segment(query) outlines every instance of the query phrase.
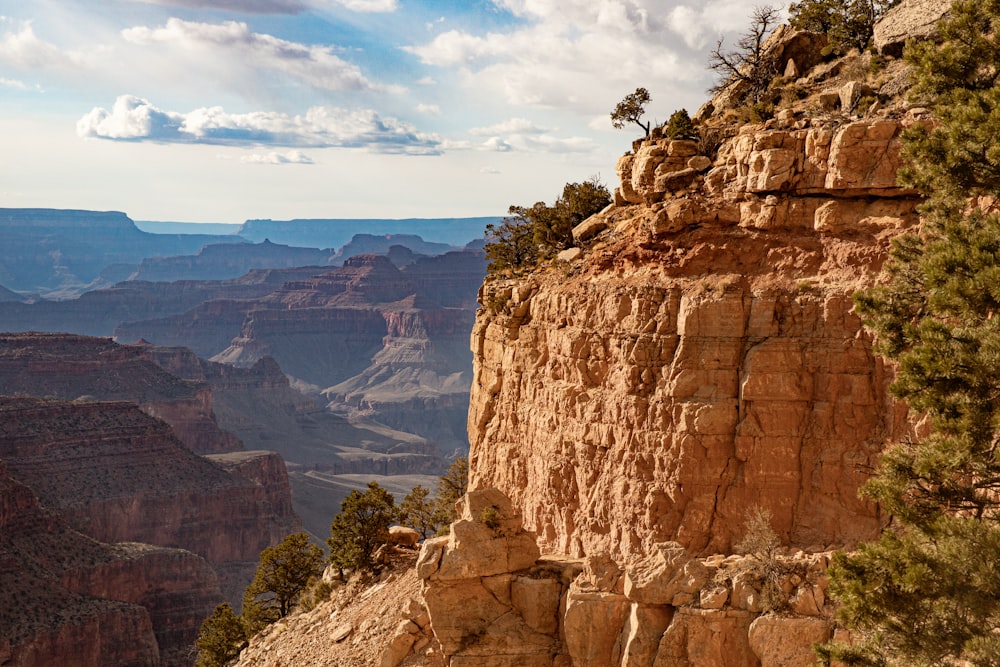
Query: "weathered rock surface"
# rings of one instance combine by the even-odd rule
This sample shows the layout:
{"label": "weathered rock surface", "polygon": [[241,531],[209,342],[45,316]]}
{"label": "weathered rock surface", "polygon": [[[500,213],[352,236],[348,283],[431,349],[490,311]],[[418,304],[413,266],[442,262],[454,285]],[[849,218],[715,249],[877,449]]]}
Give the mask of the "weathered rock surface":
{"label": "weathered rock surface", "polygon": [[875,48],[880,54],[896,57],[901,56],[906,39],[930,39],[937,35],[936,23],[948,15],[953,0],[902,0],[901,3],[887,11],[874,27],[873,43]]}
{"label": "weathered rock surface", "polygon": [[[829,553],[777,556],[774,568],[781,580],[765,581],[761,562],[751,556],[696,558],[674,542],[655,546],[656,555],[622,570],[608,555],[591,556],[584,560],[540,558],[530,544],[508,499],[492,488],[469,492],[460,520],[452,525],[452,535],[426,541],[416,564],[433,632],[451,665],[569,667],[649,666],[726,667],[733,665],[805,667],[816,662],[811,646],[832,636],[833,609],[824,598],[809,614],[773,612],[786,608],[792,599],[825,590]],[[766,599],[763,592],[769,585],[773,592]],[[462,538],[473,532],[475,539]]]}
{"label": "weathered rock surface", "polygon": [[193,661],[190,650],[201,622],[222,598],[214,572],[203,559],[187,551],[136,544],[105,545],[70,529],[60,515],[40,506],[32,490],[9,476],[4,463],[0,460],[0,657],[8,664],[39,667],[55,664],[94,665],[190,665]]}
{"label": "weathered rock surface", "polygon": [[299,528],[287,495],[288,483],[279,460],[265,459],[270,469],[259,463],[252,472],[245,469],[232,473],[185,448],[164,422],[149,417],[132,404],[100,402],[78,403],[39,399],[0,397],[0,454],[12,476],[29,486],[46,506],[61,513],[73,528],[104,542],[132,541],[188,549],[209,561],[218,573],[224,592],[236,603],[256,566],[259,552]]}
{"label": "weathered rock surface", "polygon": [[0,394],[47,396],[73,401],[129,401],[138,404],[146,413],[169,423],[177,436],[193,451],[199,453],[216,453],[242,449],[242,443],[233,435],[220,429],[213,416],[211,390],[205,382],[190,382],[171,374],[149,359],[144,346],[120,346],[107,339],[86,337],[68,334],[25,333],[21,334],[0,334]]}
{"label": "weathered rock surface", "polygon": [[472,337],[476,371],[469,419],[472,488],[496,487],[509,495],[546,552],[580,556],[603,551],[626,563],[648,556],[651,544],[674,541],[696,554],[726,552],[738,536],[746,508],[758,503],[773,513],[775,531],[788,546],[849,545],[878,533],[882,520],[875,507],[858,499],[857,490],[886,438],[905,431],[904,414],[885,397],[889,379],[852,309],[851,293],[876,279],[892,236],[915,223],[918,197],[895,184],[902,122],[886,118],[790,130],[749,128],[721,146],[712,170],[682,193],[660,192],[646,175],[671,165],[671,144],[656,139],[641,145],[634,159],[619,161],[624,199],[643,204],[617,206],[601,214],[614,232],[614,241],[599,241],[572,276],[541,273],[519,283],[488,282],[482,302],[505,304],[500,309],[481,309]]}

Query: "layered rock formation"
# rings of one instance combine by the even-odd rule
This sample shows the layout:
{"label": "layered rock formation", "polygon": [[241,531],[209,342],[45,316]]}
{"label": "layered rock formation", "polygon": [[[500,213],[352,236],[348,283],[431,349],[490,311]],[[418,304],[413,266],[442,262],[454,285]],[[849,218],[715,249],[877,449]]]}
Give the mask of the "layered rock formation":
{"label": "layered rock formation", "polygon": [[165,423],[147,416],[133,404],[100,402],[77,403],[27,398],[0,398],[0,454],[12,476],[31,487],[46,506],[60,512],[72,527],[96,539],[108,542],[131,541],[188,549],[212,563],[220,573],[224,590],[236,601],[256,565],[259,552],[299,528],[287,495],[288,481],[279,459],[248,474],[234,474],[185,448]]}
{"label": "layered rock formation", "polygon": [[198,235],[160,235],[141,232],[124,213],[45,209],[6,209],[0,209],[0,242],[6,251],[0,261],[0,284],[14,290],[46,294],[64,298],[79,295],[107,266],[118,263],[136,264],[146,257],[184,254],[194,252],[207,243],[243,242],[237,237]]}
{"label": "layered rock formation", "polygon": [[813,644],[828,641],[833,635],[832,606],[826,601],[828,553],[784,557],[767,554],[696,559],[675,541],[652,545],[649,556],[623,569],[607,556],[591,556],[581,561],[539,556],[533,534],[523,530],[520,516],[502,493],[489,489],[469,492],[450,536],[426,541],[417,563],[417,573],[424,581],[423,593],[435,635],[451,667],[489,665],[527,667],[604,667],[611,665],[666,667],[741,665],[751,667],[771,667],[814,664]]}
{"label": "layered rock formation", "polygon": [[669,178],[693,160],[694,142],[651,140],[620,161],[620,202],[594,221],[610,229],[569,274],[540,274],[520,284],[487,283],[473,337],[476,371],[470,414],[472,486],[499,488],[512,497],[546,550],[580,556],[604,551],[626,561],[643,556],[649,544],[675,540],[696,553],[726,552],[733,545],[747,508],[758,504],[772,512],[775,528],[785,544],[800,547],[842,546],[876,535],[882,523],[876,508],[858,499],[857,492],[885,439],[903,433],[903,415],[887,400],[887,375],[852,309],[851,293],[875,280],[892,236],[915,222],[916,196],[895,184],[900,131],[912,120],[878,117],[858,120],[790,118],[792,126],[750,127],[722,146],[708,172],[691,175],[682,192],[669,190]]}
{"label": "layered rock formation", "polygon": [[447,244],[453,246],[463,246],[470,241],[482,237],[486,224],[497,223],[502,219],[497,217],[414,219],[302,219],[279,221],[266,219],[248,220],[240,227],[238,234],[257,243],[267,238],[276,243],[313,247],[340,247],[348,243],[356,233],[362,230],[369,234],[388,235],[403,234],[418,235],[426,241]]}
{"label": "layered rock formation", "polygon": [[148,358],[146,347],[117,345],[110,340],[63,334],[0,334],[0,394],[47,396],[73,401],[101,400],[135,402],[148,414],[166,421],[186,446],[196,453],[214,453],[240,450],[244,447],[235,436],[219,428],[212,413],[212,394],[207,383],[188,381],[166,371]]}
{"label": "layered rock formation", "polygon": [[215,574],[203,559],[187,551],[136,544],[106,545],[72,530],[61,516],[41,506],[33,492],[10,476],[0,460],[0,660],[7,664],[39,667],[56,663],[102,665],[191,665],[190,649],[201,621],[222,597]]}

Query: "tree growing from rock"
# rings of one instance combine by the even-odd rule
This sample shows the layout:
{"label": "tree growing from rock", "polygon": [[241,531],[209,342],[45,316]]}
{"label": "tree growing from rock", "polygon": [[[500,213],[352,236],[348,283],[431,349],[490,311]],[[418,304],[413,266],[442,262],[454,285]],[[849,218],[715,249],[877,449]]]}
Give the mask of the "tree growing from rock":
{"label": "tree growing from rock", "polygon": [[634,123],[644,130],[646,138],[650,132],[650,121],[644,123],[640,120],[645,114],[645,107],[651,100],[648,90],[639,86],[634,92],[627,95],[618,103],[610,115],[614,127],[620,129],[624,127],[626,123]]}
{"label": "tree growing from rock", "polygon": [[400,522],[420,532],[423,539],[436,532],[438,525],[435,515],[435,502],[430,496],[430,490],[418,484],[404,498],[399,507],[399,514]]}
{"label": "tree growing from rock", "polygon": [[330,550],[329,562],[340,569],[374,570],[376,566],[373,557],[377,549],[388,542],[389,528],[397,518],[397,510],[393,496],[376,482],[368,482],[367,490],[363,493],[354,489],[341,504],[341,511],[333,520],[331,527],[331,536],[327,541]]}
{"label": "tree growing from rock", "polygon": [[663,131],[665,136],[671,139],[690,139],[696,137],[697,135],[694,125],[686,109],[683,108],[674,112],[670,117]]}
{"label": "tree growing from rock", "polygon": [[468,461],[467,457],[457,457],[452,463],[446,473],[439,478],[436,490],[435,519],[439,526],[448,526],[457,519],[456,504],[466,493],[468,489],[468,480],[469,474]]}
{"label": "tree growing from rock", "polygon": [[758,103],[774,78],[780,73],[775,58],[763,48],[767,38],[780,21],[780,13],[777,8],[769,6],[754,7],[749,28],[739,37],[734,50],[725,50],[722,37],[710,53],[708,67],[719,75],[717,83],[710,88],[710,92],[719,92],[736,83],[742,84],[746,89],[746,98]]}
{"label": "tree growing from rock", "polygon": [[289,614],[312,579],[322,574],[323,552],[321,548],[309,542],[308,533],[296,533],[288,536],[278,545],[264,549],[260,556],[260,562],[251,583],[245,590],[243,598],[243,619],[250,631],[256,633],[265,626],[283,618]]}
{"label": "tree growing from rock", "polygon": [[906,134],[905,153],[911,164],[900,176],[904,184],[921,189],[928,197],[919,231],[898,238],[886,268],[888,282],[856,296],[858,311],[878,337],[878,350],[897,365],[893,394],[932,419],[933,433],[921,439],[890,444],[865,492],[893,516],[892,529],[852,554],[838,554],[831,570],[831,591],[841,604],[840,618],[859,640],[852,646],[827,645],[820,653],[850,665],[997,665],[1000,654],[1000,450],[1000,246],[1000,217],[987,203],[1000,196],[1000,97],[996,85],[1000,72],[1000,0],[962,0],[953,4],[950,18],[941,25],[942,42],[907,47],[906,57],[915,67],[915,93],[929,103],[939,123],[933,127],[917,126]]}

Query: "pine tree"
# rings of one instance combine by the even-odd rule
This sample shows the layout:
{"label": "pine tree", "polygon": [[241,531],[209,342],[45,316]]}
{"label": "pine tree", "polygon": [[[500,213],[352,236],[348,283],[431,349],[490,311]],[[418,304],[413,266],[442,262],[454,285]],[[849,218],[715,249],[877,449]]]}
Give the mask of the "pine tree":
{"label": "pine tree", "polygon": [[435,519],[439,526],[447,527],[457,519],[456,504],[465,494],[468,488],[468,480],[469,474],[468,461],[467,457],[457,457],[452,463],[446,473],[439,478],[436,493],[436,506]]}
{"label": "pine tree", "polygon": [[426,539],[430,535],[436,532],[438,524],[435,518],[435,503],[430,497],[430,490],[418,484],[410,493],[405,496],[399,508],[400,520],[403,524],[420,531],[422,538]]}
{"label": "pine tree", "polygon": [[838,554],[831,570],[831,591],[841,604],[840,617],[858,639],[853,646],[826,646],[820,654],[854,665],[1000,665],[1000,315],[1000,217],[988,207],[1000,194],[1000,91],[995,87],[1000,70],[1000,0],[962,0],[953,5],[950,19],[942,24],[942,44],[924,43],[908,48],[906,57],[916,68],[915,93],[930,104],[939,124],[908,131],[904,150],[910,165],[900,176],[905,184],[921,189],[928,197],[919,231],[897,239],[886,267],[887,283],[856,296],[857,310],[878,337],[878,351],[896,363],[897,377],[891,390],[917,413],[925,413],[933,420],[933,433],[924,439],[890,444],[865,492],[893,516],[893,524],[876,543],[863,545],[854,554]]}

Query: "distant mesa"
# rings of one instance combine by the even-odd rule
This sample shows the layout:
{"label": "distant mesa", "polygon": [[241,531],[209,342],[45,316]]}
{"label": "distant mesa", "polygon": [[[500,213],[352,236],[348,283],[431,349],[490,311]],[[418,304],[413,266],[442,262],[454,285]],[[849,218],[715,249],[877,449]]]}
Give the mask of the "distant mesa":
{"label": "distant mesa", "polygon": [[256,243],[268,237],[272,242],[301,246],[338,248],[350,242],[353,236],[360,232],[373,235],[388,235],[399,234],[420,236],[425,241],[461,247],[473,240],[482,237],[487,224],[498,224],[503,217],[472,217],[466,218],[355,219],[299,219],[284,221],[265,219],[248,220],[240,228],[237,234]]}

